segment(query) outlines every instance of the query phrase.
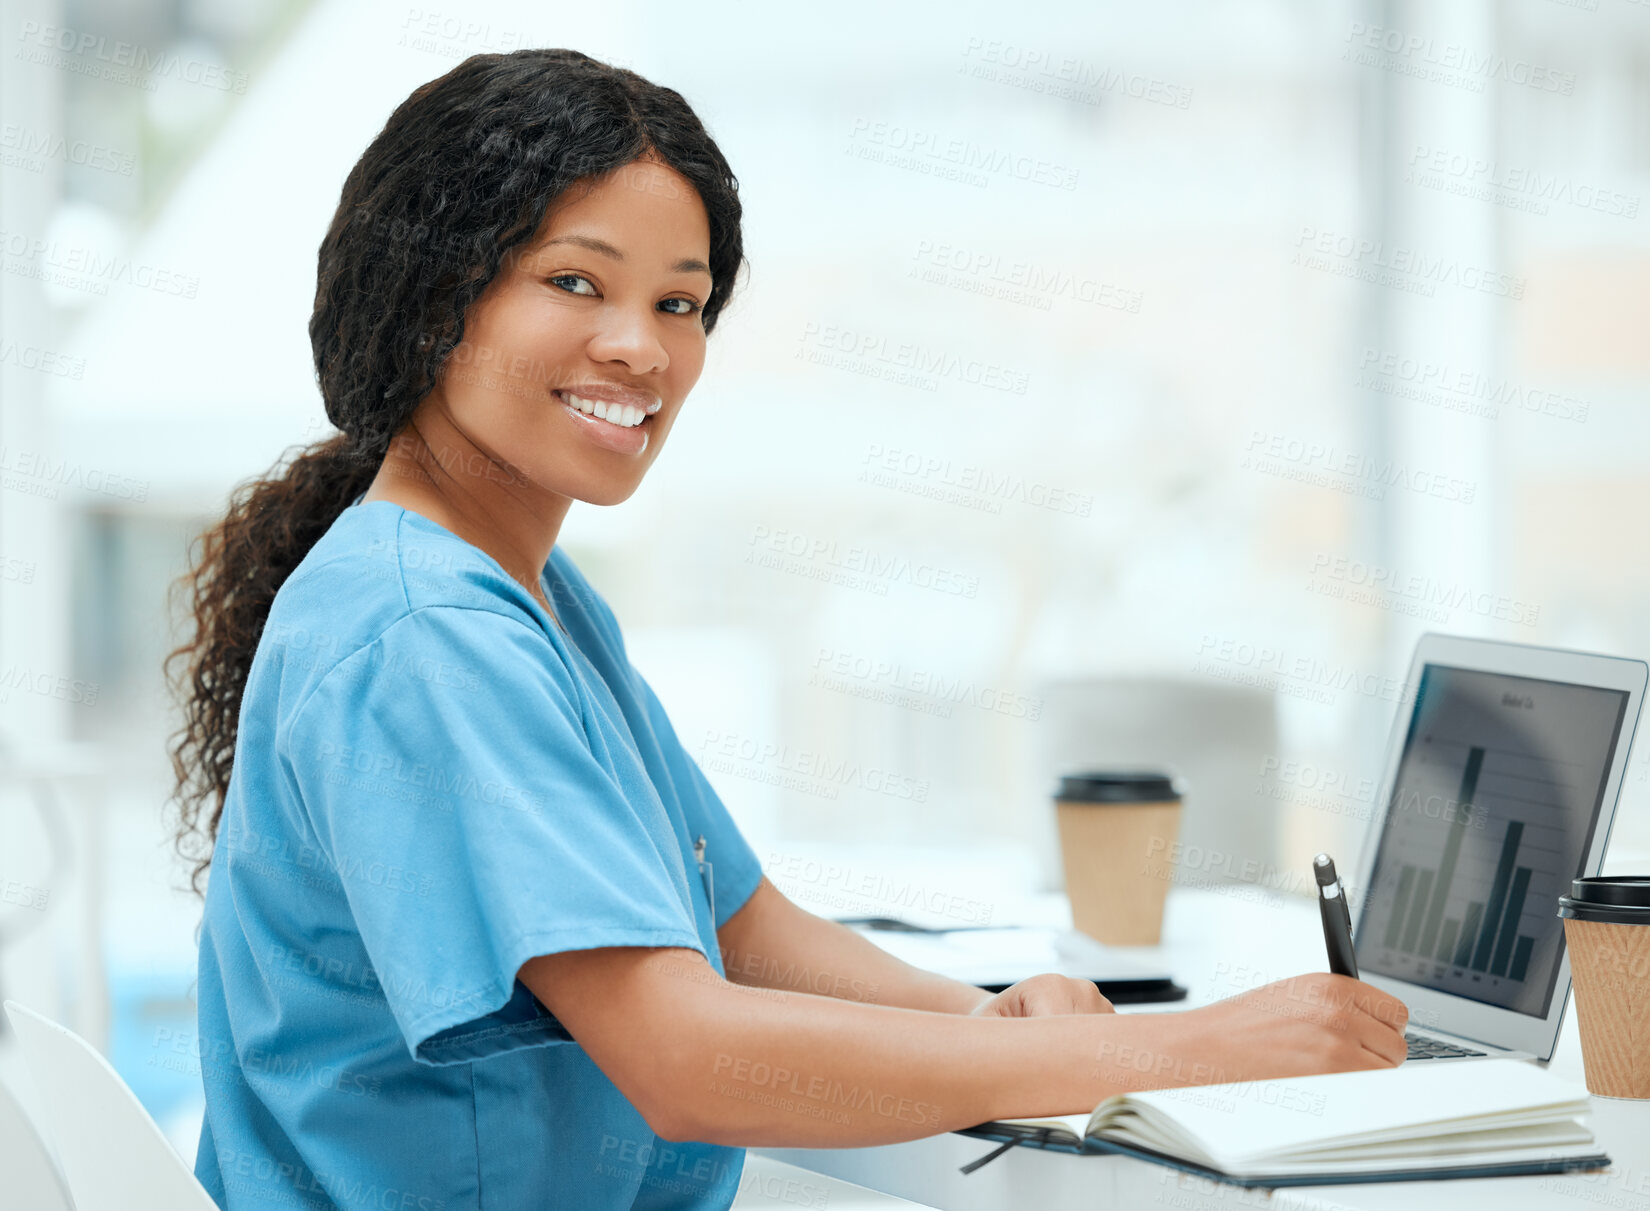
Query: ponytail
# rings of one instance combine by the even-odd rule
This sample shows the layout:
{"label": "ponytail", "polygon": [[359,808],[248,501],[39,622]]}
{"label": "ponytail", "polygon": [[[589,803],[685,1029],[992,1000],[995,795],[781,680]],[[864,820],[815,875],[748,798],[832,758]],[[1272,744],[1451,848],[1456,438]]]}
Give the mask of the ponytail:
{"label": "ponytail", "polygon": [[[170,757],[177,782],[177,849],[181,856],[194,862],[190,886],[199,893],[201,877],[207,869],[227,791],[235,747],[240,704],[254,654],[277,591],[345,507],[371,484],[381,460],[352,450],[346,434],[303,449],[288,465],[236,489],[225,517],[199,537],[200,557],[172,586],[172,592],[192,596],[193,636],[164,658],[168,682],[183,705],[184,725],[174,734]],[[187,660],[182,676],[173,678],[174,664]]]}

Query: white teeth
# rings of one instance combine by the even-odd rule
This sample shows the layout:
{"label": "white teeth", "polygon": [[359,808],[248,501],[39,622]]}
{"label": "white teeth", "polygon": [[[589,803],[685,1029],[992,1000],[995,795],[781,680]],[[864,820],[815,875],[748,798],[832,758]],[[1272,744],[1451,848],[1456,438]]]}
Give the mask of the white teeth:
{"label": "white teeth", "polygon": [[647,411],[633,406],[607,402],[600,400],[592,401],[564,391],[561,396],[570,404],[586,414],[622,427],[635,427],[648,415]]}

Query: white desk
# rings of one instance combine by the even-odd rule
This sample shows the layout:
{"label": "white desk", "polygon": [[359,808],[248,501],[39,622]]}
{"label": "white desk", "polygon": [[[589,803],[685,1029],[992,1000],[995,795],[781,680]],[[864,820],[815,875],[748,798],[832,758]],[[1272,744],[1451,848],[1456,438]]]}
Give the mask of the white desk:
{"label": "white desk", "polygon": [[[851,1149],[755,1149],[760,1155],[946,1211],[989,1211],[1027,1207],[1038,1209],[1256,1207],[1326,1211],[1423,1211],[1435,1207],[1479,1207],[1505,1211],[1650,1210],[1650,1104],[1594,1098],[1589,1126],[1615,1164],[1604,1172],[1469,1180],[1249,1189],[1213,1182],[1133,1158],[1073,1155],[1014,1147],[966,1178],[957,1170],[997,1145],[952,1133],[896,1145]],[[1190,994],[1185,1002],[1159,1006],[1124,1006],[1120,1013],[1189,1009],[1301,971],[1325,970],[1323,940],[1315,903],[1303,898],[1272,896],[1257,887],[1237,887],[1224,891],[1178,888],[1170,895],[1162,947],[1129,950],[1171,968]],[[1549,1070],[1582,1084],[1582,1061],[1572,1001]],[[1064,903],[1056,896],[1037,913],[1037,923],[1054,923]],[[1467,1078],[1471,1062],[1456,1065]]]}

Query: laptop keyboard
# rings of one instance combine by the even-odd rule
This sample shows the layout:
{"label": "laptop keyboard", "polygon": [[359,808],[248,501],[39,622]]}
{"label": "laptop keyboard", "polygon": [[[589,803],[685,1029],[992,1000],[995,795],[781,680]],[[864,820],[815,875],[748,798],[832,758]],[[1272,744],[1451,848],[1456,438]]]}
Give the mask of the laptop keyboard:
{"label": "laptop keyboard", "polygon": [[1407,1033],[1404,1037],[1408,1045],[1407,1059],[1411,1061],[1438,1058],[1448,1058],[1474,1056],[1481,1056],[1487,1053]]}

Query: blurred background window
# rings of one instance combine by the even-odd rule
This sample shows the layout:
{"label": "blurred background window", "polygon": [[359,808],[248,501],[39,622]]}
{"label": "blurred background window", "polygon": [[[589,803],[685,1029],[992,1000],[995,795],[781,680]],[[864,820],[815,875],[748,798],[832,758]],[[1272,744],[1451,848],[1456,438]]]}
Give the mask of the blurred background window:
{"label": "blurred background window", "polygon": [[[306,339],[318,246],[349,168],[407,93],[473,54],[570,45],[681,91],[719,141],[741,183],[749,267],[669,448],[631,501],[572,510],[561,541],[622,619],[632,657],[781,886],[814,912],[920,916],[960,897],[1008,920],[1020,898],[1060,886],[1050,794],[1059,762],[1140,757],[1187,777],[1187,878],[1304,889],[1307,856],[1327,847],[1353,869],[1415,637],[1428,629],[1641,656],[1650,650],[1650,407],[1650,5],[1626,0],[1358,4],[1246,3],[835,6],[471,4],[443,10],[351,1],[6,3],[0,297],[0,741],[0,984],[103,1045],[187,1157],[201,1114],[191,998],[199,911],[162,824],[176,711],[162,685],[160,659],[185,633],[164,592],[236,484],[328,434]],[[1631,768],[1613,848],[1650,851],[1646,763]],[[1112,723],[1065,708],[1086,684]]]}

